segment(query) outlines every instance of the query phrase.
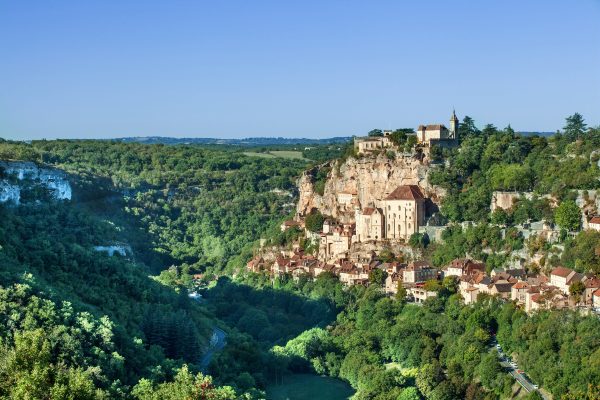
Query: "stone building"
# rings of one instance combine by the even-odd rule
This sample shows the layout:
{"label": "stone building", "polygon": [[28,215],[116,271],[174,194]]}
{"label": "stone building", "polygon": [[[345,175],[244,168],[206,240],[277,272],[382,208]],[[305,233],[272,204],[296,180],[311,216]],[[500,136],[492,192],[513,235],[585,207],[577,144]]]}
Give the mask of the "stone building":
{"label": "stone building", "polygon": [[375,207],[368,207],[361,210],[356,208],[355,212],[356,232],[356,241],[363,242],[373,240],[379,240],[384,238],[384,229],[383,222],[384,216],[382,210]]}
{"label": "stone building", "polygon": [[358,154],[366,154],[377,151],[393,147],[393,143],[390,137],[391,131],[386,131],[383,136],[378,136],[358,138],[354,138],[354,143],[355,149]]}
{"label": "stone building", "polygon": [[380,207],[372,206],[355,210],[356,233],[354,239],[357,242],[361,242],[384,239],[399,240],[408,240],[412,234],[419,232],[419,226],[425,224],[425,199],[421,191],[417,185],[404,185],[397,188],[383,199],[378,201]]}
{"label": "stone building", "polygon": [[445,147],[451,147],[458,144],[458,130],[459,122],[454,111],[453,112],[450,121],[450,127],[449,129],[442,124],[422,125],[418,127],[416,132],[417,136],[417,141],[422,144],[429,146],[433,144]]}
{"label": "stone building", "polygon": [[401,239],[408,240],[412,234],[418,232],[418,225],[425,225],[425,205],[424,207],[425,198],[417,185],[404,185],[397,188],[382,201],[383,210],[385,218],[385,239]]}

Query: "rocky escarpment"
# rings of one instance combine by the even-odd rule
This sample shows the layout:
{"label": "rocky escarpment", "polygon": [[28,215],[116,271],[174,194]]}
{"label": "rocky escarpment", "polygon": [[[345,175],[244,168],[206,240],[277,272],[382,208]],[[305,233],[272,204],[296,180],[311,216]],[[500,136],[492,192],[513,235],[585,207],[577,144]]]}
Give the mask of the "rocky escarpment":
{"label": "rocky escarpment", "polygon": [[[332,216],[342,222],[352,222],[354,218],[354,211],[356,207],[365,207],[375,204],[401,185],[418,185],[426,197],[430,199],[434,205],[439,202],[444,193],[440,188],[430,185],[428,181],[428,174],[432,168],[429,164],[409,155],[398,155],[395,159],[390,159],[384,154],[357,158],[349,158],[343,162],[333,161],[307,171],[301,176],[298,183],[299,191],[299,199],[297,207],[298,216],[306,215],[313,209],[319,209],[323,214]],[[330,169],[327,177],[322,195],[315,191],[315,178],[319,169]]]}
{"label": "rocky escarpment", "polygon": [[47,167],[39,167],[34,162],[11,161],[0,161],[0,202],[11,202],[15,204],[20,204],[22,191],[25,187],[38,185],[47,189],[50,193],[51,197],[57,200],[70,200],[72,196],[72,188],[67,178],[67,174],[63,171]]}

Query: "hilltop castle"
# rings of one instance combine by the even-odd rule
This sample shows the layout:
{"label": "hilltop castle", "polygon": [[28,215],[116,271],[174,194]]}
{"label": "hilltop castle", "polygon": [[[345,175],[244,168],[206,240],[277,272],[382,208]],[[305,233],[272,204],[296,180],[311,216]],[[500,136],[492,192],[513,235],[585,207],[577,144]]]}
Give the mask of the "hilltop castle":
{"label": "hilltop castle", "polygon": [[[459,121],[454,110],[450,119],[450,129],[442,124],[419,125],[416,131],[417,142],[425,146],[435,145],[445,147],[452,147],[458,145],[458,133]],[[363,137],[354,139],[354,145],[358,154],[364,154],[391,148],[395,145],[391,139],[392,130],[383,131],[383,136]]]}

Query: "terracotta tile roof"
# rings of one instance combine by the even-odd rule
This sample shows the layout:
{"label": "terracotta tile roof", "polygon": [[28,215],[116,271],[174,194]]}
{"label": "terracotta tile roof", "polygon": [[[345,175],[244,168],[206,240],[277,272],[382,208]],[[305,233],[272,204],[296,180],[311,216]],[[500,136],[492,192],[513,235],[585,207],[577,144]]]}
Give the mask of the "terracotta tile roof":
{"label": "terracotta tile roof", "polygon": [[600,289],[598,289],[592,293],[594,294],[592,295],[599,297],[600,297]]}
{"label": "terracotta tile roof", "polygon": [[593,277],[588,279],[584,282],[586,288],[600,288],[600,278],[596,277]]}
{"label": "terracotta tile roof", "polygon": [[424,197],[420,189],[417,185],[402,185],[397,188],[387,196],[384,200],[414,200],[423,199]]}
{"label": "terracotta tile roof", "polygon": [[513,288],[518,289],[523,289],[528,287],[529,286],[526,282],[520,281],[513,286]]}
{"label": "terracotta tile roof", "polygon": [[595,216],[588,222],[591,223],[596,224],[600,224],[600,216]]}
{"label": "terracotta tile roof", "polygon": [[554,275],[566,278],[574,271],[570,269],[563,267],[557,267],[552,270],[551,275]]}
{"label": "terracotta tile roof", "polygon": [[366,215],[372,215],[376,210],[375,208],[371,207],[367,207],[363,209],[363,214]]}

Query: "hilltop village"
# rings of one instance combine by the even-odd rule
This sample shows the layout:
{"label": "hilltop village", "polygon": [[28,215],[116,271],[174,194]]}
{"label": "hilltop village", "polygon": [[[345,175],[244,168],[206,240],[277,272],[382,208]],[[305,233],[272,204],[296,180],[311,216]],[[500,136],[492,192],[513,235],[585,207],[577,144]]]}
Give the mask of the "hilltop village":
{"label": "hilltop village", "polygon": [[[410,148],[399,146],[394,140],[392,131],[382,131],[376,135],[354,139],[354,157],[321,165],[319,169],[306,171],[298,182],[300,192],[295,217],[280,224],[282,233],[293,229],[301,234],[291,246],[265,246],[246,264],[249,271],[267,273],[274,277],[313,278],[323,273],[333,274],[345,285],[379,285],[387,294],[418,303],[436,296],[443,286],[453,285],[466,304],[474,303],[480,296],[496,296],[516,303],[529,313],[539,309],[579,309],[585,312],[600,312],[600,278],[592,274],[583,274],[562,266],[539,266],[545,262],[542,254],[514,251],[503,267],[489,267],[485,262],[468,257],[458,258],[436,268],[430,261],[423,258],[418,243],[442,240],[443,233],[450,225],[440,216],[439,207],[446,191],[429,183],[429,173],[441,163],[432,156],[434,147],[451,149],[458,146],[458,119],[453,111],[448,128],[442,124],[420,125],[413,133],[409,133],[407,142],[415,144]],[[544,221],[532,221],[517,227],[518,233],[524,237],[539,237],[550,243],[556,243],[561,233],[558,228]],[[489,212],[511,210],[521,198],[531,198],[532,193],[512,191],[494,191]],[[583,228],[600,231],[600,217],[596,216],[597,208],[590,210],[588,198],[581,210]]]}

